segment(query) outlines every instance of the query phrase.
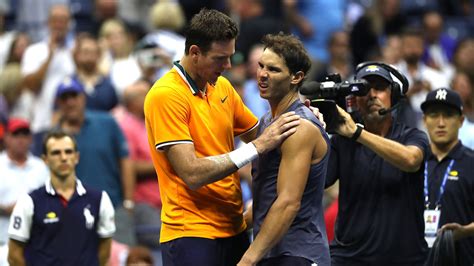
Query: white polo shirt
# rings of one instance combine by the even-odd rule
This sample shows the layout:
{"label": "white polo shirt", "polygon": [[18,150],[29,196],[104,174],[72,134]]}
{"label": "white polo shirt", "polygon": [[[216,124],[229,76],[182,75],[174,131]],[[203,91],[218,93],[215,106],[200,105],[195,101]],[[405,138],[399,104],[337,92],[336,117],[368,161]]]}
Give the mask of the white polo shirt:
{"label": "white polo shirt", "polygon": [[[17,166],[7,155],[5,151],[0,154],[0,205],[7,206],[16,203],[20,196],[29,192],[42,186],[49,177],[49,170],[43,161],[39,158],[29,153],[27,160],[23,166]],[[0,245],[7,242],[8,238],[8,234],[9,216],[0,216]]]}

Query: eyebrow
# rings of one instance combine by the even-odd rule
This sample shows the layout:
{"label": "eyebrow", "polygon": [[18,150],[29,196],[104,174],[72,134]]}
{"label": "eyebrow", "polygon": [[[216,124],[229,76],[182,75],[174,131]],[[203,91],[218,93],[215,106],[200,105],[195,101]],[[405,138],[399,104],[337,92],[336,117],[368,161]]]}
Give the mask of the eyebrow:
{"label": "eyebrow", "polygon": [[73,149],[67,149],[61,150],[58,149],[50,151],[50,154],[53,155],[57,155],[61,154],[62,150],[63,151],[67,154],[70,155],[68,154],[72,154],[76,151]]}

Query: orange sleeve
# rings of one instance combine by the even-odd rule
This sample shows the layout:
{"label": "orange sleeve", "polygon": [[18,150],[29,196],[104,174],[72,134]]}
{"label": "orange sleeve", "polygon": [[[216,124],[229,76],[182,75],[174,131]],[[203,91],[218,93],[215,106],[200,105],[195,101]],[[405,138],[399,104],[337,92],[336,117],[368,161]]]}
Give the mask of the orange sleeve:
{"label": "orange sleeve", "polygon": [[191,144],[192,140],[188,127],[189,113],[189,104],[184,96],[180,95],[179,91],[171,87],[158,86],[152,88],[152,94],[145,106],[148,111],[148,117],[151,125],[155,148],[160,149],[167,145],[186,142]]}

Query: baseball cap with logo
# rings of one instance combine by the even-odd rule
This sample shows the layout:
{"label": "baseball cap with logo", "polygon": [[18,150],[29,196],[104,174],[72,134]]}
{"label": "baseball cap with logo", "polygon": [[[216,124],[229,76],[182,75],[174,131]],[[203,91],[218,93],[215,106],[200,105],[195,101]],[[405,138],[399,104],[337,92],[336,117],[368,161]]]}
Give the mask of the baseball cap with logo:
{"label": "baseball cap with logo", "polygon": [[383,78],[390,83],[394,82],[388,70],[380,66],[373,64],[375,65],[368,65],[359,70],[356,74],[356,79],[361,79],[372,75],[379,76]]}
{"label": "baseball cap with logo", "polygon": [[66,93],[71,93],[71,92],[79,94],[83,92],[84,92],[84,90],[81,84],[73,78],[68,77],[63,80],[63,82],[57,87],[56,97],[59,97]]}
{"label": "baseball cap with logo", "polygon": [[462,113],[463,108],[462,104],[462,100],[457,92],[450,89],[444,88],[439,88],[439,89],[432,91],[431,92],[427,94],[426,100],[421,104],[421,109],[422,109],[424,113],[430,105],[437,104],[441,104],[449,106],[459,111],[459,113]]}

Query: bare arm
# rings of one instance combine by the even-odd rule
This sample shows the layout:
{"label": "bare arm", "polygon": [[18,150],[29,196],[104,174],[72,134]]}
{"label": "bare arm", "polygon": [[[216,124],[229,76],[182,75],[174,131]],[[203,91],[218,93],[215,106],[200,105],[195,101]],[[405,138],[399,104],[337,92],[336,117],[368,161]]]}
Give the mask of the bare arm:
{"label": "bare arm", "polygon": [[22,266],[26,265],[24,255],[24,248],[25,244],[19,241],[12,239],[10,239],[8,249],[9,247],[8,254],[8,262],[10,265],[21,266]]}
{"label": "bare arm", "polygon": [[462,239],[468,237],[473,237],[474,235],[474,222],[471,223],[463,226],[457,223],[450,223],[443,225],[441,229],[439,230],[453,230],[454,239],[457,240]]}
{"label": "bare arm", "polygon": [[[237,166],[233,163],[228,154],[199,158],[196,155],[195,149],[193,144],[177,144],[164,148],[165,155],[176,173],[191,189],[197,189],[203,186],[217,181],[229,175],[238,170]],[[291,112],[282,115],[269,127],[268,127],[260,137],[252,141],[255,146],[258,153],[261,154],[278,146],[285,139],[296,131],[296,126],[300,123],[299,116]]]}
{"label": "bare arm", "polygon": [[120,159],[120,163],[122,180],[122,184],[123,190],[124,200],[133,200],[133,195],[135,187],[135,174],[132,162],[128,157],[125,157]]}
{"label": "bare arm", "polygon": [[54,50],[56,49],[57,45],[53,40],[56,39],[52,35],[50,40],[49,47],[49,52],[48,56],[46,60],[40,67],[37,71],[34,72],[23,77],[23,85],[29,89],[36,93],[39,93],[41,89],[44,80],[50,64],[54,54]]}
{"label": "bare arm", "polygon": [[112,239],[110,238],[103,238],[99,240],[98,254],[99,260],[99,265],[104,266],[106,265],[109,259],[111,251],[111,245]]}
{"label": "bare arm", "polygon": [[15,205],[16,204],[13,204],[9,205],[0,205],[0,216],[4,216],[9,217],[11,214]]}
{"label": "bare arm", "polygon": [[281,147],[282,157],[279,169],[277,184],[277,198],[273,203],[264,220],[259,232],[254,241],[244,255],[239,265],[255,265],[273,247],[277,244],[286,233],[297,214],[300,208],[301,200],[307,181],[310,166],[316,153],[315,154],[316,145],[327,150],[327,146],[318,130],[309,121],[305,121],[298,127],[297,132],[284,141]]}
{"label": "bare arm", "polygon": [[296,0],[284,0],[283,3],[286,17],[287,17],[288,22],[292,25],[293,25],[301,32],[303,36],[308,37],[312,36],[314,32],[313,27],[304,16],[303,16],[298,12],[297,7],[298,1]]}
{"label": "bare arm", "polygon": [[[363,129],[361,134],[357,141],[370,149],[385,160],[399,169],[406,172],[416,172],[421,166],[423,159],[423,152],[419,147],[411,145],[406,146],[397,142],[372,133]],[[348,113],[338,106],[339,114],[344,117],[345,123],[336,130],[338,134],[347,137],[351,137],[356,130],[356,125]]]}
{"label": "bare arm", "polygon": [[142,177],[146,177],[154,175],[156,175],[156,171],[155,170],[152,162],[151,161],[139,160],[134,160],[133,163],[134,169],[137,176],[137,178]]}

